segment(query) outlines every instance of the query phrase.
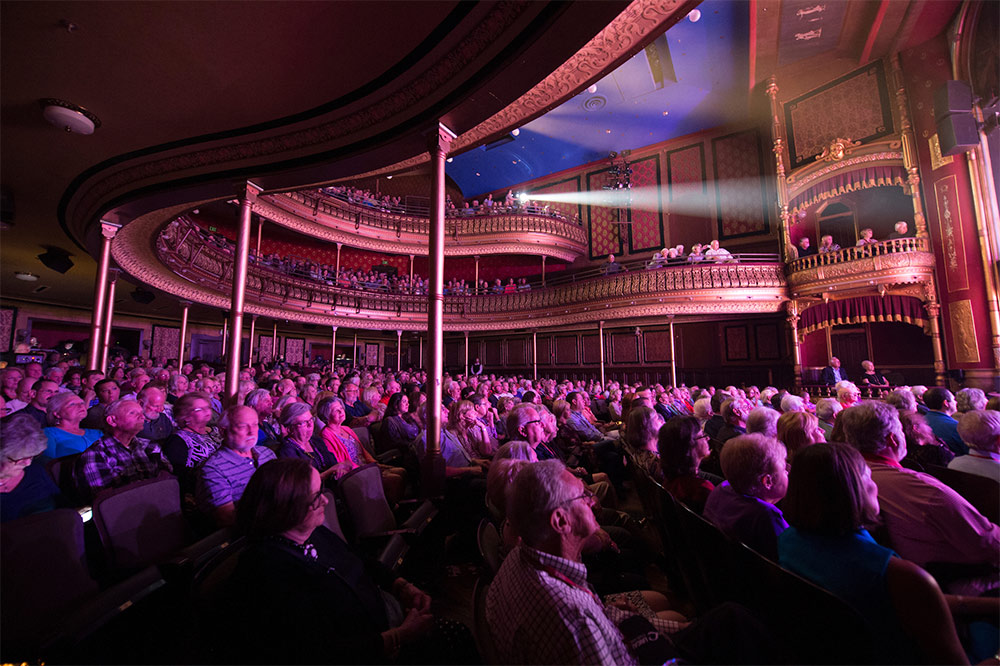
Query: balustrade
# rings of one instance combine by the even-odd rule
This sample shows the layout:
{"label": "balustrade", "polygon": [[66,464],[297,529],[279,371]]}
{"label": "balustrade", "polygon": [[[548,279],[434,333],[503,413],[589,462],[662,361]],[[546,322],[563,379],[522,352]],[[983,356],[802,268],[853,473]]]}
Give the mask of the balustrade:
{"label": "balustrade", "polygon": [[873,257],[899,253],[926,252],[930,251],[927,237],[909,237],[888,240],[868,245],[844,248],[834,252],[822,253],[796,259],[788,264],[788,272],[792,273],[819,267],[844,263]]}

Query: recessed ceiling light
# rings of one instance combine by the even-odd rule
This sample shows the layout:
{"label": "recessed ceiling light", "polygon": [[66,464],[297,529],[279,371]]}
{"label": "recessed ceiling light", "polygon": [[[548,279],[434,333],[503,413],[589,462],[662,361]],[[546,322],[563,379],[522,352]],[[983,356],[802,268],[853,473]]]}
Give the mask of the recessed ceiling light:
{"label": "recessed ceiling light", "polygon": [[14,276],[18,279],[25,281],[33,282],[38,280],[39,276],[35,274],[29,272],[19,271],[15,271]]}
{"label": "recessed ceiling light", "polygon": [[612,130],[610,129],[606,129],[606,134],[611,134],[612,132]]}
{"label": "recessed ceiling light", "polygon": [[452,163],[454,158],[450,157],[446,159],[446,162],[451,163]]}
{"label": "recessed ceiling light", "polygon": [[587,89],[589,93],[593,94],[597,92],[597,85],[595,84],[593,85],[592,85]]}
{"label": "recessed ceiling light", "polygon": [[520,132],[520,128],[516,128],[511,131],[511,135],[515,137],[519,136]]}
{"label": "recessed ceiling light", "polygon": [[662,113],[663,116],[667,116],[669,115],[669,111],[664,110]]}

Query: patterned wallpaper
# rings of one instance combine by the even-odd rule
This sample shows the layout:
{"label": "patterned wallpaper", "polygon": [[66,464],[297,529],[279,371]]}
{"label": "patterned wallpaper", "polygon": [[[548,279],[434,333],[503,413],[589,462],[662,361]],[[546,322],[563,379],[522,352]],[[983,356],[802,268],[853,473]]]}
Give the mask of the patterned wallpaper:
{"label": "patterned wallpaper", "polygon": [[[620,254],[622,250],[621,231],[624,227],[618,224],[618,210],[602,206],[587,206],[587,218],[589,226],[590,248],[590,259],[597,259],[606,258],[608,254]],[[609,175],[605,169],[587,174],[587,188],[589,192],[599,191],[606,183]]]}
{"label": "patterned wallpaper", "polygon": [[[272,336],[268,335],[259,335],[257,346],[254,348],[258,350],[258,359],[260,363],[266,363],[272,361]],[[279,353],[280,351],[280,336],[278,337],[279,343]]]}
{"label": "patterned wallpaper", "polygon": [[[580,191],[580,180],[579,175],[571,178],[558,181],[538,187],[533,187],[527,190],[530,193],[541,194],[560,194],[578,192]],[[546,202],[552,209],[557,210],[568,219],[571,220],[579,214],[582,220],[581,205],[574,203],[552,202]],[[516,191],[521,188],[511,188]]]}
{"label": "patterned wallpaper", "polygon": [[761,175],[763,171],[759,138],[755,129],[714,139],[712,144],[715,172],[715,179],[718,213],[718,239],[723,239],[765,233],[770,229],[766,218],[764,184]]}
{"label": "patterned wallpaper", "polygon": [[300,365],[304,362],[305,340],[300,338],[285,338],[285,345],[284,356],[287,363],[294,365]]}
{"label": "patterned wallpaper", "polygon": [[[650,210],[646,208],[633,207],[630,212],[631,224],[629,228],[629,247],[630,253],[645,251],[659,250],[664,246],[662,224],[662,216],[660,210]],[[631,180],[633,188],[658,188],[661,181],[659,158],[656,154],[632,163],[633,174]],[[657,201],[662,196],[658,192]]]}
{"label": "patterned wallpaper", "polygon": [[837,138],[864,142],[893,132],[892,114],[882,61],[878,61],[788,102],[784,107],[792,169],[808,163]]}
{"label": "patterned wallpaper", "polygon": [[163,361],[170,359],[176,359],[178,354],[180,341],[180,327],[155,326],[155,324],[152,328],[152,345],[151,354],[153,358]]}
{"label": "patterned wallpaper", "polygon": [[8,352],[12,350],[13,346],[13,340],[16,317],[17,312],[16,308],[2,308],[0,311],[0,352]]}
{"label": "patterned wallpaper", "polygon": [[689,249],[694,243],[705,243],[714,233],[708,210],[705,147],[703,142],[666,152],[667,168],[667,180],[669,192],[668,213],[668,233],[667,242],[671,245],[683,244]]}

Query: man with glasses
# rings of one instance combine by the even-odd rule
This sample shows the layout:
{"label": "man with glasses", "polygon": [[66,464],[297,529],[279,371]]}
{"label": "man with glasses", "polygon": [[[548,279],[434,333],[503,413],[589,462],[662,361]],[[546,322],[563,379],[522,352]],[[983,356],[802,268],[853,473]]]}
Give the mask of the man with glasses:
{"label": "man with glasses", "polygon": [[557,460],[528,464],[518,474],[510,490],[507,518],[522,542],[507,556],[488,593],[486,611],[500,663],[636,664],[613,620],[587,582],[587,568],[582,562],[583,547],[588,538],[600,529],[592,510],[593,494]]}
{"label": "man with glasses", "polygon": [[344,402],[347,421],[346,425],[351,428],[362,427],[366,427],[378,419],[378,412],[374,412],[360,400],[360,393],[359,384],[355,381],[348,381],[341,385],[341,397]]}

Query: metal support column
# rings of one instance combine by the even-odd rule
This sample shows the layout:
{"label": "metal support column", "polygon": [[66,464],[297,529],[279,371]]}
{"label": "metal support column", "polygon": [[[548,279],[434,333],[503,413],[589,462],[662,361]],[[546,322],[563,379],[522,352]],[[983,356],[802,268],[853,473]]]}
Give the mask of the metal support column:
{"label": "metal support column", "polygon": [[178,370],[183,369],[186,348],[186,344],[188,325],[189,312],[192,302],[188,301],[181,301],[182,308],[182,316],[180,334],[178,353]]}
{"label": "metal support column", "polygon": [[105,314],[103,326],[103,337],[101,347],[101,355],[99,369],[105,372],[108,372],[108,361],[111,342],[111,336],[113,324],[113,317],[115,301],[116,283],[120,273],[118,269],[110,269],[108,278],[107,293],[105,308]]}
{"label": "metal support column", "polygon": [[401,342],[402,330],[398,329],[396,330],[397,336],[397,373],[401,372]]}
{"label": "metal support column", "polygon": [[241,366],[241,347],[246,286],[247,280],[252,208],[261,189],[250,182],[246,182],[243,195],[240,199],[240,213],[235,251],[229,326],[229,353],[226,365],[225,393],[224,398],[226,406],[231,406],[238,398],[239,375]]}
{"label": "metal support column", "polygon": [[605,364],[604,341],[604,335],[603,328],[604,320],[599,321],[599,348],[600,370],[600,377],[602,390],[606,389],[605,382]]}
{"label": "metal support column", "polygon": [[675,342],[674,315],[668,315],[669,324],[670,346],[671,376],[671,385],[676,388],[677,385],[676,361],[675,350]]}
{"label": "metal support column", "polygon": [[97,275],[95,279],[92,318],[91,322],[90,343],[87,370],[93,370],[98,369],[102,355],[104,311],[105,307],[111,251],[111,244],[120,226],[102,220],[101,225],[102,243]]}

